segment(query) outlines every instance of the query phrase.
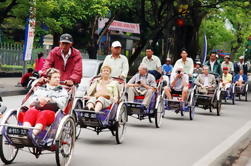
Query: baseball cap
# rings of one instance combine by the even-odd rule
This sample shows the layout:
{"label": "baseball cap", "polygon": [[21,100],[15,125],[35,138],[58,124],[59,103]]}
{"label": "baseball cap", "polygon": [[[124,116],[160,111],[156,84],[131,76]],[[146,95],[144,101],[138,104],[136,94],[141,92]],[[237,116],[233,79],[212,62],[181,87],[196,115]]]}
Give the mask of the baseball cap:
{"label": "baseball cap", "polygon": [[228,70],[228,67],[223,67],[223,70]]}
{"label": "baseball cap", "polygon": [[114,41],[112,44],[112,46],[113,48],[118,47],[122,47],[121,43],[118,41]]}
{"label": "baseball cap", "polygon": [[198,61],[195,63],[201,65],[201,63],[202,62]]}
{"label": "baseball cap", "polygon": [[244,59],[244,56],[240,56],[239,59]]}
{"label": "baseball cap", "polygon": [[62,34],[60,37],[60,42],[68,43],[72,43],[73,42],[73,38],[72,37],[70,34]]}
{"label": "baseball cap", "polygon": [[167,57],[166,60],[167,61],[171,61],[171,58]]}

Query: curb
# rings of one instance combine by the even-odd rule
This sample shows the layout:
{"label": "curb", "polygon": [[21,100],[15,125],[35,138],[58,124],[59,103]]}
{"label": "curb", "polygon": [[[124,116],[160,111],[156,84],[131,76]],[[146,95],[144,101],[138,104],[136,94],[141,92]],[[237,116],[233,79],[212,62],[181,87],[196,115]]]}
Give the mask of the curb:
{"label": "curb", "polygon": [[220,144],[215,148],[203,157],[200,160],[193,164],[193,166],[220,166],[227,160],[228,156],[235,154],[237,154],[239,150],[245,148],[250,143],[251,137],[251,121],[249,121],[232,135],[226,139]]}
{"label": "curb", "polygon": [[2,97],[11,96],[19,95],[23,95],[27,93],[27,90],[24,89],[22,90],[10,91],[0,92],[0,96]]}

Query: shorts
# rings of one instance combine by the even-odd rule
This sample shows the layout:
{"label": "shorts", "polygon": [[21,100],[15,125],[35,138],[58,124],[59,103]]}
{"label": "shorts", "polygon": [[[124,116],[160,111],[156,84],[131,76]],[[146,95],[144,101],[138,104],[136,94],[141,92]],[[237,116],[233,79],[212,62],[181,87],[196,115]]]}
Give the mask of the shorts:
{"label": "shorts", "polygon": [[94,104],[94,105],[98,102],[100,102],[102,105],[102,109],[104,109],[108,107],[112,104],[112,101],[105,98],[101,96],[102,97],[95,98],[97,97],[92,97],[88,100],[87,104],[90,103]]}

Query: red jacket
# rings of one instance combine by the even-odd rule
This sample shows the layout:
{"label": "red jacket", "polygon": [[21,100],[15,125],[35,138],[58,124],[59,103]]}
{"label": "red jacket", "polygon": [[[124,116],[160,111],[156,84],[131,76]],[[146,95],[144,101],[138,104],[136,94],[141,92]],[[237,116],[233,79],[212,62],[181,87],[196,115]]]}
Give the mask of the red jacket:
{"label": "red jacket", "polygon": [[45,73],[47,69],[53,67],[61,71],[61,81],[67,80],[71,80],[75,83],[80,83],[82,76],[82,57],[80,51],[74,48],[71,48],[72,53],[71,54],[67,61],[66,66],[64,66],[64,61],[61,54],[61,49],[58,47],[56,47],[52,50],[51,50],[48,56],[45,61],[45,63],[42,68],[43,74]]}

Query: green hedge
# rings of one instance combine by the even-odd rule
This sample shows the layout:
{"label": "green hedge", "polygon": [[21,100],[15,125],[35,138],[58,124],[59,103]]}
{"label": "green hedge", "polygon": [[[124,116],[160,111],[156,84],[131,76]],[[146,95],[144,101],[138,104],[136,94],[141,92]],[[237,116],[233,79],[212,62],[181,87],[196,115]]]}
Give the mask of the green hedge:
{"label": "green hedge", "polygon": [[[23,66],[11,65],[0,65],[0,71],[4,71],[8,72],[12,71],[10,72],[22,72],[23,68]],[[26,68],[33,68],[33,65],[32,64],[28,64],[27,63]]]}

